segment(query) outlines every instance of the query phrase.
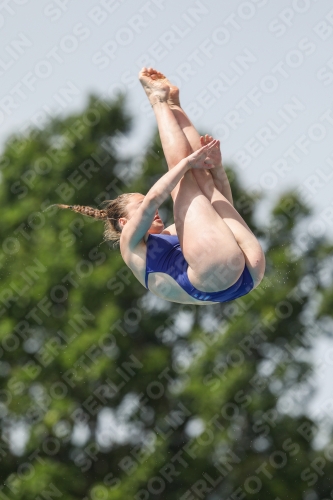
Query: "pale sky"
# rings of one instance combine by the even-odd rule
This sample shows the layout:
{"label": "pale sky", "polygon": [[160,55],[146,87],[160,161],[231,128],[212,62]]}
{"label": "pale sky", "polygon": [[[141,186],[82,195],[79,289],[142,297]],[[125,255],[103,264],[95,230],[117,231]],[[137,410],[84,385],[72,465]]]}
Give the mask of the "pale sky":
{"label": "pale sky", "polygon": [[[142,66],[152,66],[164,73],[181,88],[181,103],[196,127],[220,139],[224,161],[235,165],[244,187],[250,190],[263,189],[268,196],[259,213],[260,220],[266,221],[267,208],[282,191],[295,186],[315,210],[313,225],[309,224],[307,232],[333,234],[333,220],[329,215],[333,182],[333,5],[331,0],[223,0],[67,0],[4,0],[0,6],[0,71],[1,81],[0,104],[1,146],[12,131],[23,130],[32,123],[42,127],[49,114],[66,114],[83,109],[89,92],[111,97],[120,89],[128,94],[128,105],[135,117],[135,125],[125,149],[127,153],[141,153],[155,125],[154,116],[136,76]],[[333,367],[329,363],[327,377],[332,381]]]}
{"label": "pale sky", "polygon": [[[176,0],[84,0],[55,0],[51,2],[34,0],[7,0],[0,5],[1,46],[0,51],[0,74],[2,78],[0,105],[1,142],[13,131],[32,122],[41,126],[49,113],[69,112],[83,108],[88,92],[112,96],[120,88],[128,93],[130,107],[136,117],[136,125],[125,151],[138,152],[148,138],[154,125],[154,117],[137,77],[138,70],[144,65],[156,67],[181,87],[181,102],[196,127],[214,135],[221,140],[224,161],[236,164],[243,183],[249,189],[265,189],[271,201],[284,189],[297,185],[304,197],[318,212],[330,204],[333,179],[333,53],[333,7],[331,0],[252,0],[246,1]],[[333,221],[327,229],[333,230]]]}

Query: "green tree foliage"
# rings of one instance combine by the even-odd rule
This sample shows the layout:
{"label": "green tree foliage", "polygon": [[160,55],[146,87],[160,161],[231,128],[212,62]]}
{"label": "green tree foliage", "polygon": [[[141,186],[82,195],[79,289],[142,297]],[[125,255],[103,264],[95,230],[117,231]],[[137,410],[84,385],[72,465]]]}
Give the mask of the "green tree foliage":
{"label": "green tree foliage", "polygon": [[[68,211],[44,210],[53,203],[97,205],[124,192],[146,192],[166,168],[157,134],[139,166],[137,159],[120,160],[116,144],[130,131],[131,117],[125,112],[123,96],[110,103],[92,96],[83,113],[51,121],[44,130],[32,129],[27,137],[10,137],[2,157],[1,208],[1,359],[0,363],[2,440],[0,452],[1,468],[0,499],[125,500],[267,499],[310,500],[333,498],[333,449],[330,441],[319,451],[312,446],[319,428],[304,414],[304,404],[311,396],[312,368],[306,356],[314,340],[324,333],[331,313],[332,289],[318,280],[319,264],[328,263],[332,248],[326,241],[302,237],[310,210],[292,193],[286,193],[275,206],[266,227],[257,226],[253,217],[260,196],[251,196],[242,189],[233,170],[229,170],[236,207],[263,242],[267,258],[267,275],[259,288],[235,302],[199,307],[167,303],[147,292],[125,266],[118,251],[102,241],[103,224]],[[172,223],[171,202],[162,207],[164,219]]]}

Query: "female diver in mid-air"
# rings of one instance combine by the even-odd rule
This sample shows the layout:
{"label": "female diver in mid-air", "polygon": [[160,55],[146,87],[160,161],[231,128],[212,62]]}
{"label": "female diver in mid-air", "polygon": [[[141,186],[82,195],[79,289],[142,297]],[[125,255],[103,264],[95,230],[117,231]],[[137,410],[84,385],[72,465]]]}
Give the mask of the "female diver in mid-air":
{"label": "female diver in mid-air", "polygon": [[[106,202],[103,210],[80,206],[57,205],[62,208],[70,208],[76,212],[106,221],[105,239],[119,242],[122,257],[140,283],[157,296],[172,302],[201,305],[230,301],[246,294],[258,285],[263,278],[265,267],[265,257],[258,240],[234,207],[229,183],[222,164],[219,142],[210,136],[200,136],[179,104],[179,89],[172,85],[164,75],[151,68],[143,68],[139,74],[139,78],[155,113],[162,145],[169,171],[158,180],[145,196],[138,193],[128,193]],[[170,194],[173,200],[174,224],[165,228],[158,211],[159,206],[167,199]]]}

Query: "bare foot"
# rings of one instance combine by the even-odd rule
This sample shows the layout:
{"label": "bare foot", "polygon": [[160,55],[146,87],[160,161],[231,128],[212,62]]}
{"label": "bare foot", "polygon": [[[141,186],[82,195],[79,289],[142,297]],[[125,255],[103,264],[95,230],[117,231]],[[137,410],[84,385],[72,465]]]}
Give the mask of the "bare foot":
{"label": "bare foot", "polygon": [[[163,75],[160,72],[159,74],[163,76],[164,80],[164,82],[168,84],[170,89],[170,91],[169,96],[167,101],[170,107],[173,106],[179,106],[180,108],[179,92],[179,88],[171,83],[168,78]],[[151,69],[151,77],[154,78],[154,74],[152,74],[156,71],[151,68],[147,68],[149,73]]]}
{"label": "bare foot", "polygon": [[152,68],[143,68],[139,73],[139,79],[144,89],[149,100],[152,105],[159,101],[162,102],[167,102],[170,92],[169,82],[163,74]]}

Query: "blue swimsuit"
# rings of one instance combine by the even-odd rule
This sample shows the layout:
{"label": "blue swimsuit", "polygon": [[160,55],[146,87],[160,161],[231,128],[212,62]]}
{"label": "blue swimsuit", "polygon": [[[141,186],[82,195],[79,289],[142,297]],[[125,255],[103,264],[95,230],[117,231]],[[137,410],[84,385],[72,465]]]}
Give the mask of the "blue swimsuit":
{"label": "blue swimsuit", "polygon": [[148,290],[148,274],[155,272],[162,272],[167,274],[173,278],[190,296],[202,301],[225,302],[233,300],[250,292],[254,285],[253,280],[247,267],[245,266],[241,276],[232,286],[225,290],[217,292],[204,292],[197,289],[190,283],[187,273],[188,264],[185,259],[180,246],[178,236],[162,234],[149,234],[147,241],[147,256],[146,261],[145,284]]}

